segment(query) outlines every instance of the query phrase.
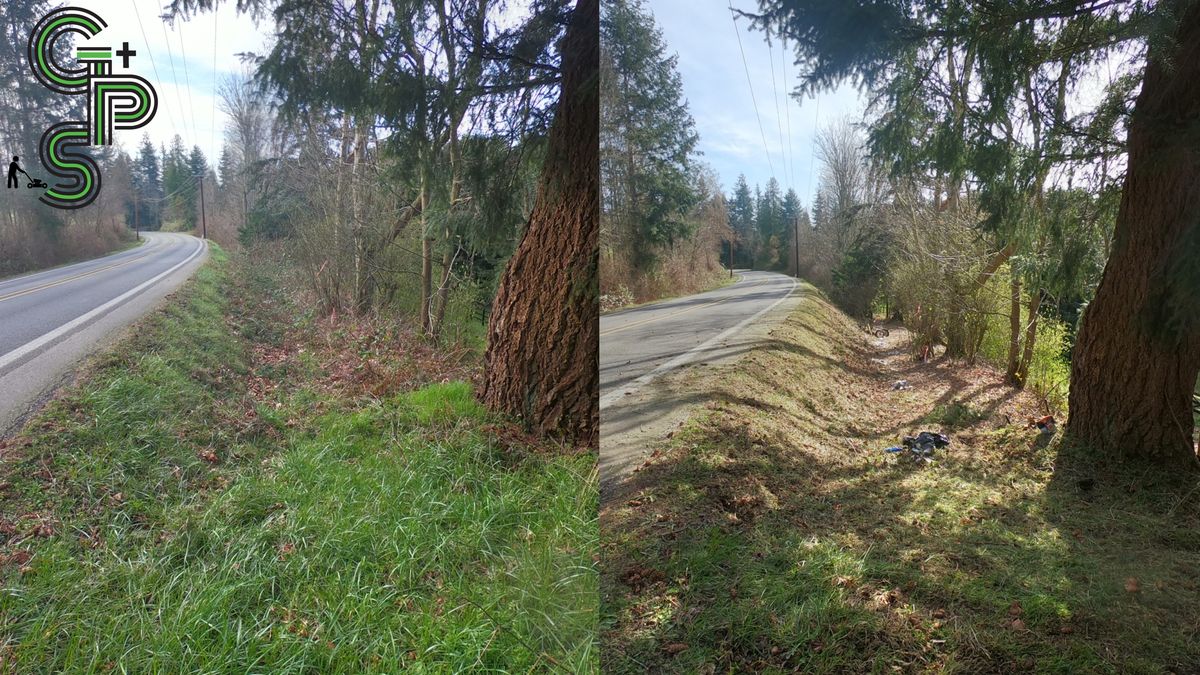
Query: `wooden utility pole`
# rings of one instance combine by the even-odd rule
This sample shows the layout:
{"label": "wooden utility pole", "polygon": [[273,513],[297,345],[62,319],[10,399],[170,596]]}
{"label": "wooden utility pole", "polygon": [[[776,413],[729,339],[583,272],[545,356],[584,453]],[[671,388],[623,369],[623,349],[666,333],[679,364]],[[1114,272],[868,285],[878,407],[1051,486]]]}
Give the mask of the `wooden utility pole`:
{"label": "wooden utility pole", "polygon": [[200,203],[202,215],[202,238],[207,240],[207,235],[206,218],[204,200],[203,174],[199,174],[197,177],[199,182],[200,192]]}
{"label": "wooden utility pole", "polygon": [[135,239],[140,241],[140,214],[139,209],[140,201],[135,193],[134,201],[135,217]]}

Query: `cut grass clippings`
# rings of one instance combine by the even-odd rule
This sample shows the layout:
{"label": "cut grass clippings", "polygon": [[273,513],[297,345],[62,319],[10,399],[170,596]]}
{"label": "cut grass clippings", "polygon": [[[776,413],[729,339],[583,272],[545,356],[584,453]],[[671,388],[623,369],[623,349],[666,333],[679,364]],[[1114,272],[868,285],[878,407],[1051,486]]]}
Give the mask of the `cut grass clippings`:
{"label": "cut grass clippings", "polygon": [[[946,360],[914,364],[894,326],[890,342],[867,337],[809,285],[801,308],[734,367],[685,375],[684,385],[710,401],[632,477],[619,498],[602,507],[601,650],[604,672],[794,672],[1117,673],[1200,672],[1200,493],[1194,479],[1099,465],[1095,458],[1045,442],[1020,424],[1037,409],[1032,397],[1004,386],[1001,372]],[[926,466],[883,451],[905,434],[925,429],[947,431],[953,442]],[[914,388],[892,392],[891,383],[906,378]]]}
{"label": "cut grass clippings", "polygon": [[[596,672],[597,486],[594,455],[544,452],[499,440],[494,430],[504,426],[476,404],[467,381],[461,353],[448,372],[425,373],[420,366],[440,363],[428,346],[378,340],[379,332],[354,324],[325,325],[290,300],[284,274],[263,259],[237,262],[218,251],[167,307],[144,320],[132,337],[98,360],[79,384],[58,397],[3,448],[0,483],[0,673],[101,672],[381,673],[410,672]],[[368,364],[354,369],[342,346]]]}

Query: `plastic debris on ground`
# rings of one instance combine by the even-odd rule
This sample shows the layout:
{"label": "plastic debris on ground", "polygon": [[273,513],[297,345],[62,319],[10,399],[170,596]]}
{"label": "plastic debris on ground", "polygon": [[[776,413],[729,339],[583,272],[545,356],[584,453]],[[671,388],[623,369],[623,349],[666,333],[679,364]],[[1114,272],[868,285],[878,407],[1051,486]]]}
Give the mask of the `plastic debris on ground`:
{"label": "plastic debris on ground", "polygon": [[931,462],[935,450],[946,447],[950,444],[950,439],[943,434],[929,431],[923,431],[915,435],[902,437],[902,446],[894,446],[887,448],[884,452],[893,453],[902,453],[907,451],[916,462]]}
{"label": "plastic debris on ground", "polygon": [[1048,415],[1039,419],[1029,418],[1026,428],[1032,428],[1036,427],[1042,435],[1053,435],[1056,431],[1056,422],[1053,416]]}
{"label": "plastic debris on ground", "polygon": [[895,381],[891,388],[894,391],[911,389],[912,387],[906,379],[904,379]]}

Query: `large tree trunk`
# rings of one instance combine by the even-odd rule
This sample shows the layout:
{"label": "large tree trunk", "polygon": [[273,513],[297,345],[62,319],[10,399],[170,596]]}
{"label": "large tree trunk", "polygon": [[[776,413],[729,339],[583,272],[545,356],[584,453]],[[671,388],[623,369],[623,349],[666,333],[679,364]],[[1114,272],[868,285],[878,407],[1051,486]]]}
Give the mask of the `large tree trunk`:
{"label": "large tree trunk", "polygon": [[543,434],[559,434],[578,443],[597,448],[599,420],[598,341],[599,115],[598,75],[599,59],[599,0],[578,0],[563,45],[562,92],[550,134],[536,202],[522,240],[508,264],[498,290],[488,328],[485,377],[481,398],[489,408],[520,417],[528,428]]}
{"label": "large tree trunk", "polygon": [[1193,309],[1198,288],[1185,277],[1185,258],[1194,266],[1200,225],[1200,3],[1176,2],[1182,11],[1172,44],[1153,47],[1130,124],[1128,169],[1117,219],[1113,249],[1094,299],[1088,306],[1077,341],[1072,366],[1068,437],[1099,454],[1141,458],[1172,467],[1196,467],[1190,399],[1200,367],[1200,329]]}

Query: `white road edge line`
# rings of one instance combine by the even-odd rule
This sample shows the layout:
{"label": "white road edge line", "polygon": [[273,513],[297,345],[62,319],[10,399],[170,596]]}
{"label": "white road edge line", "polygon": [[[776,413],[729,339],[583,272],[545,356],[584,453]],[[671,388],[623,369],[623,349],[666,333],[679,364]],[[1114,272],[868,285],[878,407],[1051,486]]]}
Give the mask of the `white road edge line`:
{"label": "white road edge line", "polygon": [[700,352],[725,339],[743,328],[792,296],[798,284],[796,280],[792,278],[792,286],[786,294],[768,306],[763,309],[690,350],[664,363],[647,373],[635,379],[626,385],[601,397],[599,403],[601,411],[616,401],[636,392],[640,388],[666,372],[687,364],[696,358]]}
{"label": "white road edge line", "polygon": [[0,356],[0,373],[27,355],[64,336],[109,311],[190,262],[207,248],[204,240],[199,240],[199,245],[195,251],[184,260],[169,269],[85,314],[5,354]]}

